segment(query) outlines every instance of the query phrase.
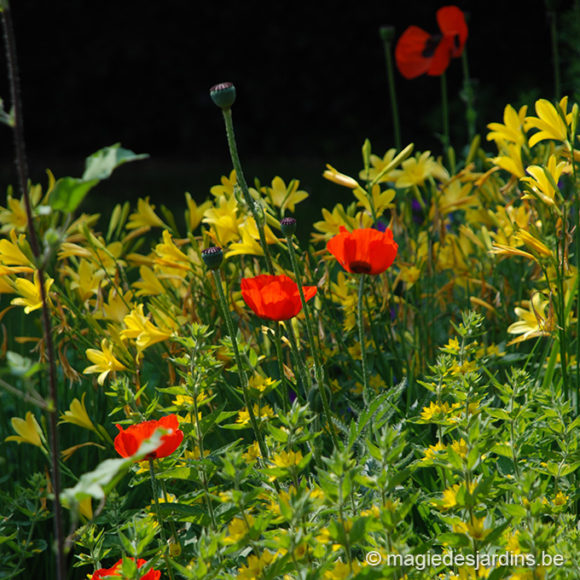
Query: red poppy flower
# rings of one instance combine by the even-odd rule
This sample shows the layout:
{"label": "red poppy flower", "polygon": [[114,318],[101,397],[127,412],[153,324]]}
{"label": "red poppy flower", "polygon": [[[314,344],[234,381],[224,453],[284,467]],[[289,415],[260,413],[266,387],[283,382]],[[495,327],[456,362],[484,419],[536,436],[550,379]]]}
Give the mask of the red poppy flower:
{"label": "red poppy flower", "polygon": [[457,6],[444,6],[437,11],[436,16],[441,34],[431,35],[417,26],[409,26],[399,39],[395,49],[395,58],[398,69],[405,78],[410,79],[417,77],[425,73],[432,76],[439,76],[446,70],[452,57],[455,58],[461,56],[468,34],[468,29],[463,12]]}
{"label": "red poppy flower", "polygon": [[[264,319],[280,321],[290,319],[297,315],[302,309],[298,286],[292,279],[285,275],[260,275],[253,278],[244,278],[241,282],[241,290],[243,299],[256,315]],[[307,301],[314,297],[317,291],[316,286],[303,286],[304,299]]]}
{"label": "red poppy flower", "polygon": [[134,425],[129,426],[125,431],[120,425],[116,425],[119,431],[114,441],[114,445],[117,452],[123,457],[129,457],[137,452],[142,442],[151,437],[157,428],[162,428],[170,432],[162,436],[162,443],[155,451],[148,455],[145,459],[150,459],[166,457],[175,451],[183,439],[184,433],[178,428],[179,424],[176,415],[172,414],[159,419],[144,422]]}
{"label": "red poppy flower", "polygon": [[350,273],[375,275],[383,272],[392,265],[398,250],[398,245],[393,239],[393,232],[388,228],[383,232],[370,228],[357,229],[349,233],[342,225],[339,234],[330,239],[327,243],[327,248],[344,268]]}
{"label": "red poppy flower", "polygon": [[[94,572],[90,580],[99,580],[108,576],[117,577],[121,578],[120,572],[120,568],[122,565],[123,560],[121,559],[111,568],[106,569],[104,568],[99,569]],[[141,577],[141,580],[158,580],[161,576],[161,571],[151,570]],[[143,559],[137,559],[137,567],[140,568],[147,562]]]}

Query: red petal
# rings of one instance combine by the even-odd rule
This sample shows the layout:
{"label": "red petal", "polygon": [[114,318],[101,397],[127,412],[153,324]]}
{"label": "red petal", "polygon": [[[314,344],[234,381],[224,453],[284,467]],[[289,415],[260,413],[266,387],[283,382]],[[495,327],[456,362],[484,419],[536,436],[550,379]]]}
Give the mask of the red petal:
{"label": "red petal", "polygon": [[451,47],[452,49],[451,56],[455,58],[461,56],[466,41],[468,36],[468,28],[465,19],[464,13],[456,6],[444,6],[437,11],[436,16],[439,27],[444,37],[448,37],[452,39]]}
{"label": "red petal", "polygon": [[452,52],[452,39],[449,37],[444,37],[440,42],[433,55],[427,74],[431,76],[438,76],[442,75],[449,65]]}
{"label": "red petal", "polygon": [[423,56],[428,41],[431,37],[426,31],[416,26],[409,26],[403,33],[399,39],[395,48],[395,60],[400,73],[407,79],[412,79],[424,74],[428,71],[431,59]]}

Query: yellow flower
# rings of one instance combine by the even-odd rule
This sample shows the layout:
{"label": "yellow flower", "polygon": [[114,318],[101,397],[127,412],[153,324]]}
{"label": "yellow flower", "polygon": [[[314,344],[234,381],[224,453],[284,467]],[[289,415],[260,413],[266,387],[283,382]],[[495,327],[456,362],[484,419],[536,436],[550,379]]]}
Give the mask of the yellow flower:
{"label": "yellow flower", "polygon": [[426,462],[430,461],[436,457],[438,453],[445,450],[446,446],[440,440],[434,445],[430,445],[424,452],[424,456],[420,461]]}
{"label": "yellow flower", "polygon": [[258,441],[254,441],[248,448],[246,452],[242,456],[244,460],[248,463],[252,463],[259,457],[261,457],[261,453]]}
{"label": "yellow flower", "polygon": [[352,575],[351,572],[351,565],[338,561],[336,562],[331,570],[325,572],[323,576],[324,580],[344,580],[352,577],[357,574],[361,571],[361,566],[357,560],[352,560]]}
{"label": "yellow flower", "polygon": [[237,577],[242,580],[257,580],[262,577],[263,570],[275,559],[275,555],[267,550],[266,550],[258,557],[254,555],[249,555],[246,566],[239,568]]}
{"label": "yellow flower", "polygon": [[360,186],[356,180],[349,176],[340,172],[328,164],[326,165],[327,169],[323,173],[323,177],[328,180],[339,185],[352,189],[359,188]]}
{"label": "yellow flower", "polygon": [[11,241],[4,239],[0,240],[0,274],[21,273],[29,273],[33,272],[33,264],[19,247],[25,243],[25,234],[16,235],[16,229],[12,229],[9,234]]}
{"label": "yellow flower", "polygon": [[295,452],[291,451],[287,452],[286,451],[282,451],[272,457],[272,461],[277,467],[282,468],[290,468],[299,465],[303,458],[301,451]]}
{"label": "yellow flower", "polygon": [[516,554],[521,554],[521,547],[519,542],[520,530],[515,530],[513,534],[510,535],[507,541],[506,546],[506,552],[510,552]]}
{"label": "yellow flower", "polygon": [[84,302],[94,295],[98,293],[105,276],[104,270],[96,270],[95,265],[91,262],[83,259],[79,261],[78,273],[69,268],[66,269],[72,279],[70,286],[71,289],[76,289],[82,302]]}
{"label": "yellow flower", "polygon": [[516,306],[514,310],[519,319],[508,327],[507,332],[511,334],[520,334],[521,336],[507,343],[508,346],[517,343],[536,337],[543,336],[548,336],[555,330],[556,326],[551,305],[548,314],[546,314],[546,309],[550,302],[549,300],[543,300],[541,293],[534,293],[530,301],[524,301],[521,308]]}
{"label": "yellow flower", "polygon": [[122,322],[123,318],[128,314],[133,294],[130,290],[122,294],[118,288],[110,288],[108,293],[107,302],[102,301],[101,308],[102,313],[99,313],[95,316],[119,322]]}
{"label": "yellow flower", "polygon": [[453,531],[455,532],[467,534],[476,540],[482,540],[493,530],[484,528],[485,517],[479,518],[473,516],[468,523],[460,522],[457,524],[453,524]]}
{"label": "yellow flower", "polygon": [[394,169],[395,165],[390,169],[381,174],[393,161],[397,152],[395,148],[388,150],[382,158],[374,154],[370,154],[370,166],[367,172],[364,169],[359,172],[359,178],[365,181],[372,182],[379,176],[377,183],[388,182],[394,182],[400,174],[400,170]]}
{"label": "yellow flower", "polygon": [[23,200],[14,199],[11,195],[7,195],[7,208],[0,207],[0,223],[4,224],[1,229],[2,231],[6,231],[14,229],[21,231],[26,229],[28,223],[27,216]]}
{"label": "yellow flower", "polygon": [[157,244],[154,251],[157,257],[155,259],[155,263],[163,267],[177,268],[183,270],[190,270],[191,266],[189,258],[177,247],[173,241],[170,232],[164,229],[162,236],[163,236],[163,243]]}
{"label": "yellow flower", "polygon": [[559,111],[552,103],[545,99],[538,100],[535,104],[535,109],[538,117],[526,117],[524,126],[527,132],[533,128],[540,130],[529,138],[529,146],[532,147],[539,142],[548,139],[564,142],[568,141],[568,126],[572,123],[573,113],[566,113],[568,98],[564,97],[560,101],[558,105]]}
{"label": "yellow flower", "polygon": [[426,151],[420,155],[407,159],[403,161],[401,172],[395,183],[396,187],[401,188],[410,187],[414,185],[422,185],[428,178],[433,177],[442,180],[447,180],[449,176],[445,168],[432,157],[430,151]]}
{"label": "yellow flower", "polygon": [[223,540],[223,544],[234,544],[238,542],[246,536],[255,519],[250,514],[246,514],[245,518],[238,516],[231,520],[228,526],[228,535]]}
{"label": "yellow flower", "polygon": [[491,130],[487,136],[487,140],[494,140],[499,145],[506,141],[521,146],[525,145],[526,141],[526,137],[523,129],[525,117],[527,110],[527,106],[522,106],[517,113],[512,106],[508,104],[505,108],[503,116],[504,124],[498,123],[491,123],[486,126]]}
{"label": "yellow flower", "polygon": [[166,340],[171,336],[171,332],[157,327],[144,315],[143,309],[143,305],[141,303],[134,309],[122,320],[127,328],[121,332],[121,339],[131,338],[136,339],[137,349],[141,351],[156,343]]}
{"label": "yellow flower", "polygon": [[96,429],[87,412],[85,402],[86,393],[83,393],[80,401],[76,398],[72,400],[69,410],[65,411],[60,417],[60,423],[68,423],[76,425],[89,430],[96,431]]}
{"label": "yellow flower", "polygon": [[523,165],[521,153],[521,145],[514,143],[506,143],[502,148],[502,154],[492,159],[493,162],[499,167],[519,178],[524,178],[525,172]]}
{"label": "yellow flower", "polygon": [[34,415],[29,410],[26,414],[25,420],[14,416],[11,420],[12,427],[17,434],[6,438],[5,441],[16,441],[19,443],[28,443],[44,449],[43,443],[45,440],[43,432]]}
{"label": "yellow flower", "polygon": [[240,237],[239,230],[239,226],[242,222],[244,218],[238,218],[237,213],[238,202],[234,197],[227,198],[219,197],[218,207],[211,207],[206,210],[202,221],[212,226],[214,237],[219,245],[224,246]]}
{"label": "yellow flower", "polygon": [[314,242],[326,241],[339,233],[341,226],[347,226],[352,227],[350,223],[347,223],[346,213],[342,204],[338,204],[333,208],[332,213],[323,207],[322,212],[323,220],[313,224],[313,227],[323,234],[313,234],[312,237]]}
{"label": "yellow flower", "polygon": [[[253,409],[254,415],[257,419],[264,420],[270,417],[274,417],[274,412],[269,405],[264,405],[260,407],[255,403]],[[248,425],[250,422],[250,417],[247,408],[245,408],[239,411],[236,422],[243,425]]]}
{"label": "yellow flower", "polygon": [[467,445],[464,439],[462,438],[458,441],[453,441],[450,445],[453,450],[454,451],[463,458],[466,458],[467,454],[469,450]]}
{"label": "yellow flower", "polygon": [[237,183],[237,178],[235,170],[231,170],[229,177],[223,176],[221,178],[221,184],[214,186],[210,189],[210,193],[217,198],[231,198],[234,194],[234,188]]}
{"label": "yellow flower", "polygon": [[[557,162],[556,156],[552,154],[549,158],[547,165],[543,166],[534,165],[527,168],[528,176],[521,177],[521,181],[527,183],[536,196],[542,201],[553,207],[556,201],[556,195],[559,191],[557,185],[562,173],[570,171],[570,165],[565,161]],[[526,194],[522,198],[533,198],[531,194]]]}
{"label": "yellow flower", "polygon": [[151,268],[143,265],[139,269],[141,280],[133,282],[132,286],[137,289],[136,296],[147,296],[160,295],[164,293],[165,289],[158,276]]}
{"label": "yellow flower", "polygon": [[[42,301],[39,281],[38,272],[34,273],[34,283],[24,278],[17,278],[14,282],[14,291],[21,296],[13,299],[10,303],[17,306],[24,306],[24,312],[27,314],[42,307]],[[45,293],[48,301],[49,290],[55,280],[45,275],[44,282]]]}
{"label": "yellow flower", "polygon": [[524,230],[518,230],[517,236],[528,248],[534,251],[541,256],[546,257],[552,257],[552,251],[548,247],[535,237],[531,235],[528,231]]}
{"label": "yellow flower", "polygon": [[283,180],[279,177],[275,177],[272,181],[271,187],[262,187],[261,191],[266,194],[271,203],[282,210],[288,209],[291,213],[295,211],[295,205],[307,198],[309,195],[306,191],[298,190],[300,182],[297,180],[292,180],[287,186]]}
{"label": "yellow flower", "polygon": [[125,227],[128,229],[134,229],[146,227],[146,228],[155,227],[166,227],[164,223],[154,212],[155,206],[149,203],[149,197],[142,199],[138,199],[137,211],[133,213],[129,216],[129,220]]}
{"label": "yellow flower", "polygon": [[444,421],[444,422],[449,420],[448,416],[452,414],[456,409],[460,407],[460,403],[454,403],[450,406],[448,402],[438,403],[431,401],[429,407],[424,407],[421,412],[421,419],[425,421],[431,421],[435,422]]}
{"label": "yellow flower", "polygon": [[186,199],[187,210],[185,212],[185,216],[187,227],[189,232],[194,232],[201,222],[202,219],[205,212],[211,205],[211,201],[207,200],[198,206],[196,202],[192,199],[191,194],[187,192],[185,195]]}
{"label": "yellow flower", "polygon": [[[386,209],[393,207],[392,202],[395,196],[395,189],[388,189],[381,192],[379,184],[375,184],[371,189],[371,194],[372,204],[374,207],[377,218],[382,215]],[[352,191],[358,201],[358,205],[362,206],[367,212],[372,213],[371,203],[367,194],[366,191],[361,188],[357,188]]]}
{"label": "yellow flower", "polygon": [[442,509],[447,510],[457,506],[457,494],[461,486],[460,482],[449,488],[445,489],[442,493],[443,498],[441,504]]}
{"label": "yellow flower", "polygon": [[83,373],[86,374],[100,373],[97,380],[98,384],[103,385],[105,380],[109,373],[123,370],[127,370],[125,366],[115,358],[111,347],[106,339],[102,339],[101,344],[101,350],[93,349],[86,349],[86,357],[94,364],[84,369]]}
{"label": "yellow flower", "polygon": [[563,492],[559,491],[556,495],[552,503],[556,506],[562,506],[566,504],[569,498],[569,496],[564,494]]}

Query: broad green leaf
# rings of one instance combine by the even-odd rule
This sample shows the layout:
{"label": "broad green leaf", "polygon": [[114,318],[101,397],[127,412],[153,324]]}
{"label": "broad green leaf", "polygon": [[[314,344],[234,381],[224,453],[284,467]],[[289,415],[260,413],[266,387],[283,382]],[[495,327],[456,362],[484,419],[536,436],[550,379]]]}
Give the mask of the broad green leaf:
{"label": "broad green leaf", "polygon": [[99,179],[87,180],[70,177],[63,177],[57,181],[50,195],[49,202],[50,206],[56,210],[60,210],[66,213],[73,213],[88,193],[95,185],[99,183]]}
{"label": "broad green leaf", "polygon": [[129,150],[120,147],[120,142],[111,146],[102,149],[89,156],[86,160],[85,169],[82,179],[86,181],[91,180],[103,180],[108,178],[116,168],[125,163],[143,159],[150,157],[146,154],[136,154]]}

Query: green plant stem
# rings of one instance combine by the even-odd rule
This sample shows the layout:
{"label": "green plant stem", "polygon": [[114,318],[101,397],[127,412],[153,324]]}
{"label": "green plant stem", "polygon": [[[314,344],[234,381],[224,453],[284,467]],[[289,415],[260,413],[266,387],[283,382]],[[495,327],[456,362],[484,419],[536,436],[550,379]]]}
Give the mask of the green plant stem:
{"label": "green plant stem", "polygon": [[[154,468],[153,459],[149,458],[148,462],[153,496],[155,509],[155,513],[161,533],[161,537],[164,547],[168,547],[168,544],[163,525],[161,519],[159,509],[159,495],[157,482]],[[174,579],[171,565],[169,561],[169,558],[164,548],[163,552],[163,556],[170,580]]]}
{"label": "green plant stem", "polygon": [[47,403],[48,407],[48,425],[50,445],[52,483],[54,494],[54,530],[56,541],[56,576],[58,580],[64,580],[66,575],[65,566],[65,546],[62,519],[62,510],[60,498],[61,488],[61,476],[59,464],[58,418],[58,404],[56,366],[49,307],[47,300],[44,268],[40,246],[34,225],[32,208],[28,188],[28,167],[24,134],[21,95],[14,30],[8,0],[3,0],[0,5],[6,52],[11,98],[13,109],[13,130],[16,166],[18,175],[19,187],[25,207],[30,245],[36,263],[39,287],[42,305],[41,312],[47,364],[48,368],[49,395]]}
{"label": "green plant stem", "polygon": [[231,340],[235,360],[242,387],[244,402],[248,411],[250,422],[260,449],[263,458],[268,459],[269,455],[268,450],[254,414],[249,395],[249,385],[247,376],[243,366],[242,359],[238,347],[235,330],[222,284],[221,277],[218,270],[212,270],[218,294],[223,316],[225,320]]}
{"label": "green plant stem", "polygon": [[476,131],[475,123],[477,115],[474,105],[474,92],[470,78],[467,55],[467,51],[464,49],[462,56],[463,82],[463,93],[466,104],[466,118],[469,144],[475,139]]}
{"label": "green plant stem", "polygon": [[[291,322],[289,320],[288,326],[289,328],[287,334],[291,344],[292,351],[304,388],[308,387],[309,391],[312,387],[312,378],[301,355]],[[302,400],[301,392],[297,390],[298,397]]]}
{"label": "green plant stem", "polygon": [[235,136],[231,109],[222,109],[226,130],[227,141],[233,166],[236,173],[237,181],[240,187],[246,203],[250,210],[255,221],[264,255],[266,262],[268,273],[273,274],[274,270],[272,264],[266,239],[263,222],[257,211],[255,203],[250,194],[243,172],[238,153]]}
{"label": "green plant stem", "polygon": [[282,391],[281,397],[282,401],[282,405],[285,413],[288,412],[290,407],[288,389],[289,388],[284,368],[281,341],[281,331],[280,324],[278,321],[275,326],[275,346],[277,359]]}
{"label": "green plant stem", "polygon": [[391,43],[384,39],[384,48],[390,99],[393,124],[395,146],[397,150],[401,150],[401,135],[399,122],[398,107],[396,95],[395,83],[393,69],[393,65],[391,53]]}
{"label": "green plant stem", "polygon": [[441,82],[441,96],[442,118],[442,130],[443,128],[442,139],[443,147],[445,154],[448,154],[448,149],[450,145],[449,128],[448,99],[447,92],[447,88],[446,75],[444,71],[440,76]]}
{"label": "green plant stem", "polygon": [[329,431],[334,445],[338,446],[338,440],[335,431],[329,404],[324,384],[324,374],[322,366],[320,354],[314,338],[314,333],[310,316],[310,311],[306,301],[302,287],[301,277],[293,245],[293,236],[289,235],[286,239],[293,270],[298,288],[302,307],[304,312],[306,325],[307,335],[311,352],[314,360],[315,374],[318,387],[323,405],[323,408],[328,425]]}
{"label": "green plant stem", "polygon": [[357,318],[357,322],[359,335],[359,339],[361,351],[362,376],[363,380],[363,400],[366,406],[369,404],[369,395],[368,372],[366,362],[366,353],[364,332],[363,311],[363,296],[365,276],[364,274],[360,274],[358,295]]}

